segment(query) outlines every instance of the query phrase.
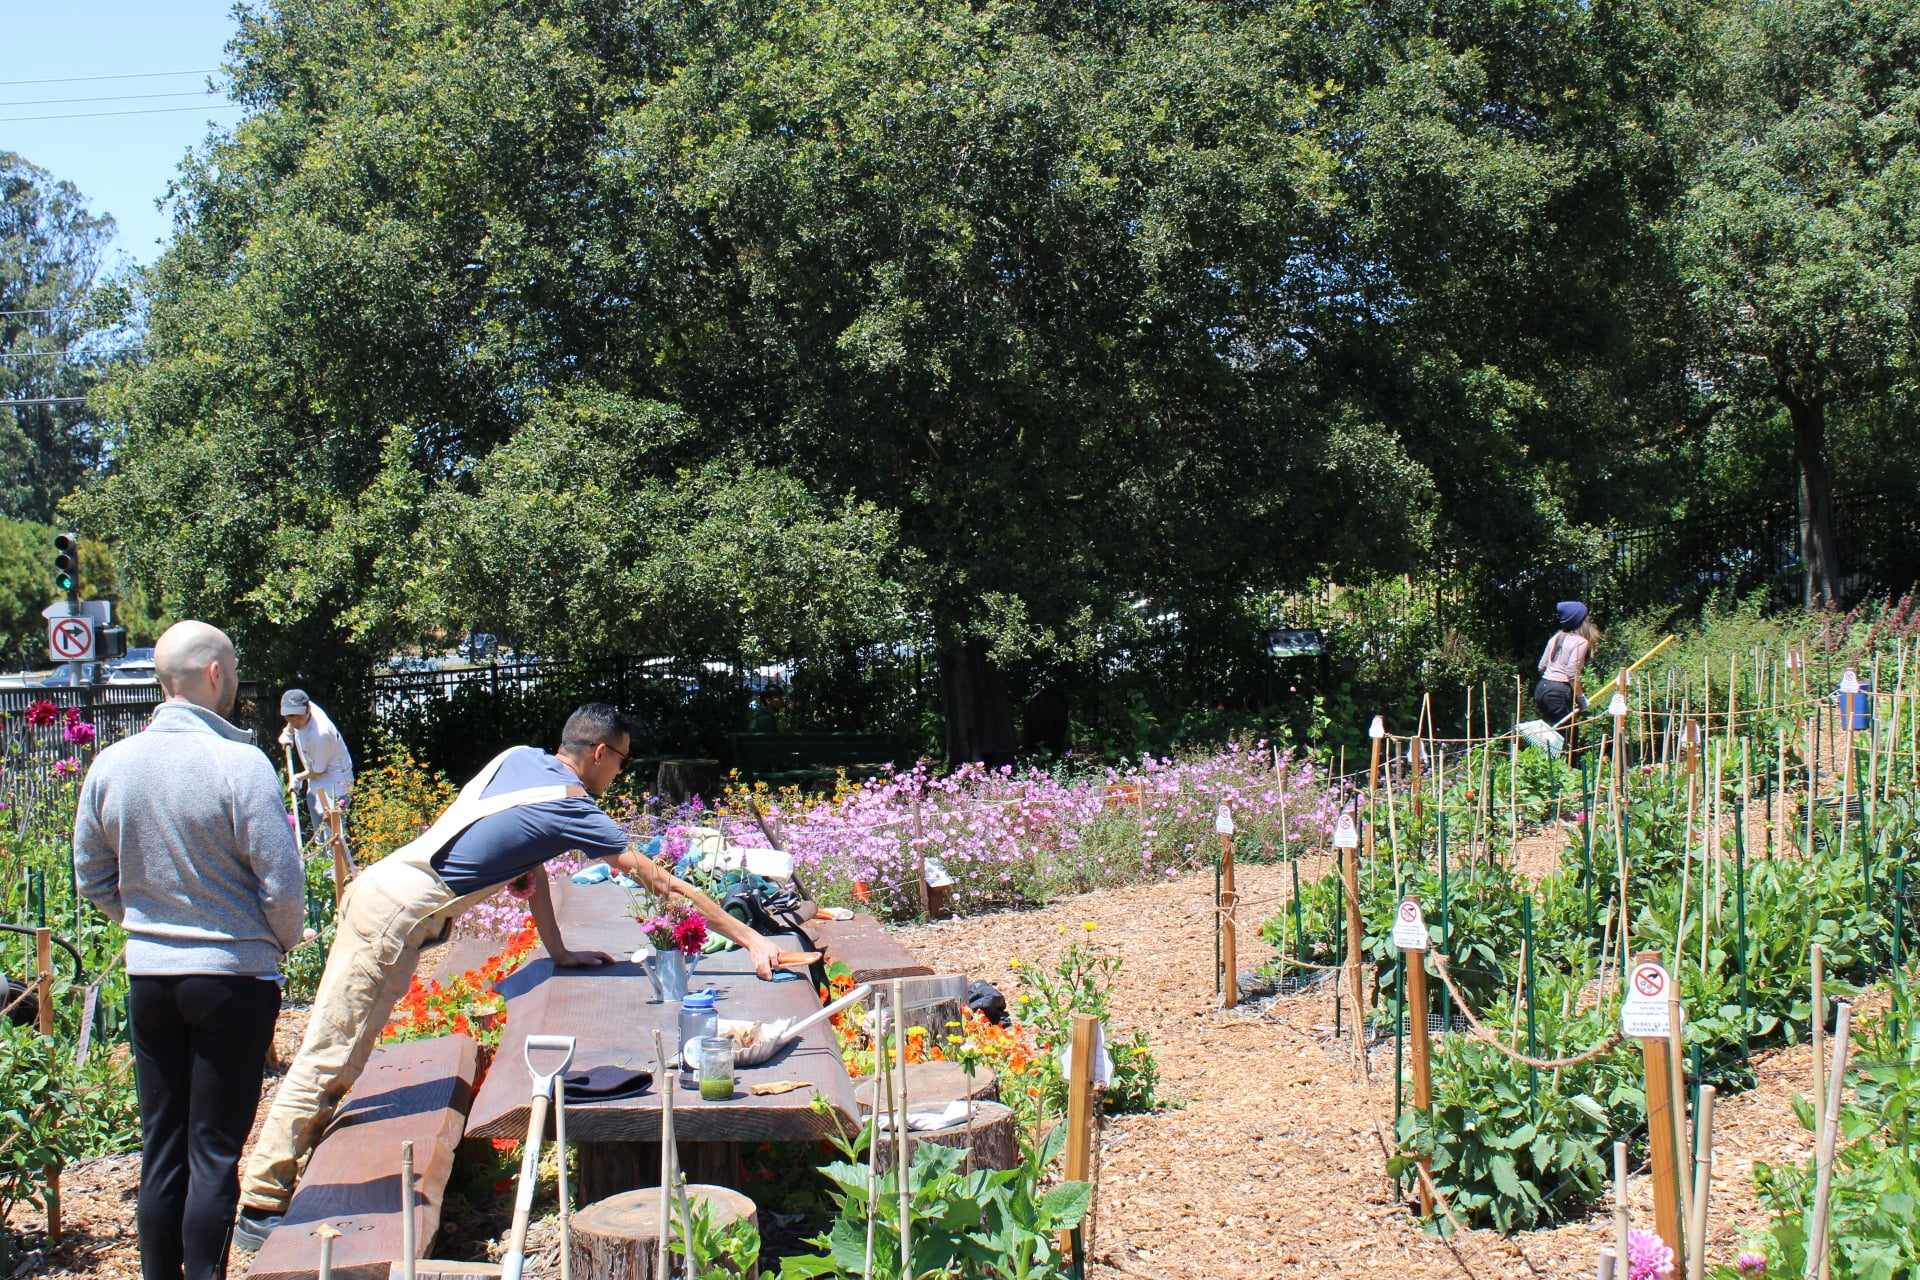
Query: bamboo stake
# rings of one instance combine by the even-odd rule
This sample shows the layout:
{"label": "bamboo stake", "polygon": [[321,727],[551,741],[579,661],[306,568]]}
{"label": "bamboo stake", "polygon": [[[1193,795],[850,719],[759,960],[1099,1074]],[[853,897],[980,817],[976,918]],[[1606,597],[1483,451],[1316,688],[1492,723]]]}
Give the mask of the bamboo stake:
{"label": "bamboo stake", "polygon": [[[1414,1089],[1414,1107],[1427,1113],[1431,1106],[1431,1057],[1428,1021],[1427,979],[1424,966],[1425,950],[1401,949],[1406,990]],[[1434,1209],[1430,1179],[1430,1160],[1423,1154],[1418,1160],[1425,1175],[1420,1180],[1421,1216],[1430,1218]]]}
{"label": "bamboo stake", "polygon": [[1812,1280],[1820,1272],[1828,1257],[1828,1232],[1833,1159],[1837,1142],[1838,1115],[1844,1090],[1844,1079],[1850,1055],[1851,1003],[1839,1002],[1835,1035],[1835,1064],[1828,1081],[1826,1116],[1821,1129],[1816,1159],[1817,1180],[1813,1210],[1813,1224],[1809,1234],[1805,1280]]}
{"label": "bamboo stake", "polygon": [[1706,1229],[1712,1173],[1712,1127],[1716,1089],[1711,1085],[1703,1085],[1701,1090],[1695,1116],[1695,1160],[1689,1233],[1688,1280],[1703,1280],[1706,1252]]}
{"label": "bamboo stake", "polygon": [[669,1072],[662,1031],[655,1029],[653,1035],[662,1107],[661,1120],[661,1160],[659,1180],[660,1196],[656,1271],[661,1278],[670,1276],[670,1241],[672,1229],[672,1186],[677,1154],[672,1121],[673,1077]]}
{"label": "bamboo stake", "polygon": [[1687,1168],[1686,1085],[1685,1044],[1683,1014],[1678,994],[1679,980],[1675,976],[1669,983],[1668,1009],[1670,1022],[1668,1057],[1671,1096],[1674,1100],[1676,1139],[1682,1155],[1679,1172],[1680,1209],[1683,1221],[1691,1221],[1694,1212],[1692,1201],[1693,1191]]}
{"label": "bamboo stake", "polygon": [[1627,1145],[1624,1141],[1616,1141],[1613,1148],[1614,1168],[1614,1212],[1615,1250],[1619,1259],[1629,1258],[1630,1214],[1630,1188]]}
{"label": "bamboo stake", "polygon": [[[1069,1046],[1067,1141],[1065,1176],[1070,1181],[1086,1181],[1090,1164],[1093,1052],[1100,1022],[1091,1014],[1075,1014]],[[1073,1232],[1059,1234],[1060,1253],[1071,1257]],[[911,1274],[903,1267],[903,1276]]]}
{"label": "bamboo stake", "polygon": [[895,1133],[895,1165],[898,1187],[901,1272],[902,1277],[912,1276],[911,1250],[912,1195],[908,1138],[908,1114],[905,1005],[902,979],[894,978],[890,985],[891,1004],[896,1037],[895,1054],[897,1113]]}
{"label": "bamboo stake", "polygon": [[[1518,734],[1510,736],[1510,828],[1509,857],[1517,844],[1518,810],[1518,793],[1517,780],[1519,741]],[[1522,712],[1523,681],[1516,676],[1516,708],[1514,724],[1518,725]]]}

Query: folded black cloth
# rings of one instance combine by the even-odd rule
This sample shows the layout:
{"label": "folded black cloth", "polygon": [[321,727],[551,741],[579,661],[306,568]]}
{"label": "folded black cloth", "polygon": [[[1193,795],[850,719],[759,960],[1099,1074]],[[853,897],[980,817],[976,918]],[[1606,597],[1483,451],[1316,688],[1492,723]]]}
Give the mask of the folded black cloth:
{"label": "folded black cloth", "polygon": [[1006,1025],[1008,1016],[1005,996],[993,985],[983,980],[973,981],[968,990],[968,1009],[981,1014],[993,1025]]}
{"label": "folded black cloth", "polygon": [[609,1063],[571,1071],[563,1076],[566,1097],[569,1102],[617,1100],[638,1097],[646,1091],[652,1080],[652,1071]]}

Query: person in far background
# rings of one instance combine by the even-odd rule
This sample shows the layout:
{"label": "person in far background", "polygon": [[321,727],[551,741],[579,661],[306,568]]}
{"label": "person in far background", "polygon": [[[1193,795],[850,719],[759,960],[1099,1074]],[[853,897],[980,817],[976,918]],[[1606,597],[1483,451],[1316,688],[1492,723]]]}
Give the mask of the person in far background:
{"label": "person in far background", "polygon": [[294,779],[307,782],[307,801],[316,831],[321,830],[324,819],[322,795],[330,797],[335,807],[344,811],[353,783],[353,761],[343,737],[324,710],[301,689],[289,689],[282,696],[279,709],[286,723],[279,740],[283,747],[291,745],[296,748],[300,769]]}
{"label": "person in far background", "polygon": [[[1534,701],[1542,719],[1559,728],[1575,708],[1574,685],[1600,639],[1600,634],[1591,619],[1587,605],[1578,601],[1563,601],[1556,605],[1558,629],[1548,642],[1538,664],[1540,678],[1534,692]],[[1579,708],[1585,710],[1585,698],[1579,698]]]}

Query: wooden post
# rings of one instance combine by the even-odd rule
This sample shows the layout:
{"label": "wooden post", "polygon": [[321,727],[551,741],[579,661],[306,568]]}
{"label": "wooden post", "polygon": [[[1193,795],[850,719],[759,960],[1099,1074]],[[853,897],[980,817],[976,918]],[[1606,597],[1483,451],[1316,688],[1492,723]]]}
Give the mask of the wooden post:
{"label": "wooden post", "polygon": [[[1091,1162],[1093,1050],[1101,1022],[1091,1014],[1075,1014],[1072,1027],[1069,1053],[1068,1090],[1068,1135],[1065,1156],[1065,1178],[1070,1181],[1087,1181]],[[1072,1256],[1074,1231],[1059,1233],[1059,1248],[1063,1256]]]}
{"label": "wooden post", "polygon": [[930,891],[925,870],[925,838],[921,796],[917,784],[912,799],[912,827],[915,855],[914,862],[916,867],[918,899],[922,916],[931,919]]}
{"label": "wooden post", "polygon": [[1695,1152],[1689,1231],[1690,1251],[1687,1268],[1688,1280],[1703,1280],[1706,1251],[1706,1229],[1712,1173],[1712,1123],[1716,1088],[1706,1084],[1701,1089],[1695,1116],[1694,1140]]}
{"label": "wooden post", "polygon": [[[1400,952],[1405,973],[1409,1027],[1409,1043],[1413,1073],[1413,1106],[1421,1112],[1430,1112],[1432,1099],[1431,1082],[1431,1056],[1428,1023],[1428,994],[1423,952],[1403,948]],[[1423,1156],[1418,1160],[1423,1173],[1420,1188],[1421,1214],[1423,1218],[1432,1216],[1434,1208],[1430,1187],[1431,1162],[1428,1157]]]}
{"label": "wooden post", "polygon": [[[415,1280],[418,1250],[416,1237],[414,1167],[414,1144],[410,1141],[404,1141],[401,1146],[401,1207],[402,1211],[401,1232],[402,1280]],[[560,1155],[563,1160],[566,1154],[562,1150]]]}
{"label": "wooden post", "polygon": [[1222,1002],[1224,1008],[1235,1008],[1238,1002],[1237,967],[1237,929],[1235,876],[1233,835],[1231,829],[1220,833],[1222,849],[1221,855],[1222,953]]}
{"label": "wooden post", "polygon": [[1842,1001],[1838,1006],[1835,1036],[1835,1067],[1829,1078],[1825,1118],[1821,1128],[1816,1149],[1817,1182],[1812,1210],[1812,1225],[1808,1235],[1808,1246],[1804,1280],[1813,1280],[1828,1264],[1828,1222],[1833,1160],[1837,1141],[1838,1114],[1844,1089],[1844,1078],[1850,1054],[1851,1004]]}
{"label": "wooden post", "polygon": [[322,803],[329,831],[329,844],[332,854],[336,915],[343,898],[346,885],[354,872],[354,867],[342,822],[341,814],[329,795],[323,794]]}
{"label": "wooden post", "polygon": [[[1676,1259],[1685,1257],[1681,1212],[1679,1099],[1673,1095],[1669,1039],[1665,1036],[1639,1037],[1643,1056],[1644,1087],[1649,1121],[1649,1140],[1654,1187],[1656,1233],[1673,1252]],[[1660,960],[1658,952],[1643,952],[1635,957],[1635,963]],[[1677,980],[1669,974],[1669,983]]]}

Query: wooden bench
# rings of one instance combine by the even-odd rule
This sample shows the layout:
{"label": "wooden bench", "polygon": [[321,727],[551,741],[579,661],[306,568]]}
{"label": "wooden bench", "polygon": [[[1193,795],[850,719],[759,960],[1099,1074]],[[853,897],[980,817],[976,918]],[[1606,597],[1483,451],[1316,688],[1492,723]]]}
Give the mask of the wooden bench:
{"label": "wooden bench", "polygon": [[748,778],[763,780],[772,785],[807,784],[831,780],[837,769],[844,769],[853,777],[872,776],[913,757],[913,747],[902,736],[887,734],[821,733],[769,734],[737,733],[728,735],[732,767]]}
{"label": "wooden bench", "polygon": [[934,974],[934,970],[917,959],[888,933],[875,917],[862,913],[847,921],[835,921],[816,916],[802,926],[815,947],[825,952],[828,963],[838,962],[850,968],[855,983]]}
{"label": "wooden bench", "polygon": [[419,1252],[427,1255],[440,1222],[444,1195],[473,1094],[478,1047],[466,1036],[448,1036],[378,1047],[309,1162],[285,1217],[257,1254],[248,1273],[252,1280],[307,1280],[318,1275],[319,1239],[313,1233],[325,1223],[342,1232],[333,1250],[335,1280],[388,1280],[402,1257],[401,1143],[413,1142],[415,1177],[415,1235]]}

